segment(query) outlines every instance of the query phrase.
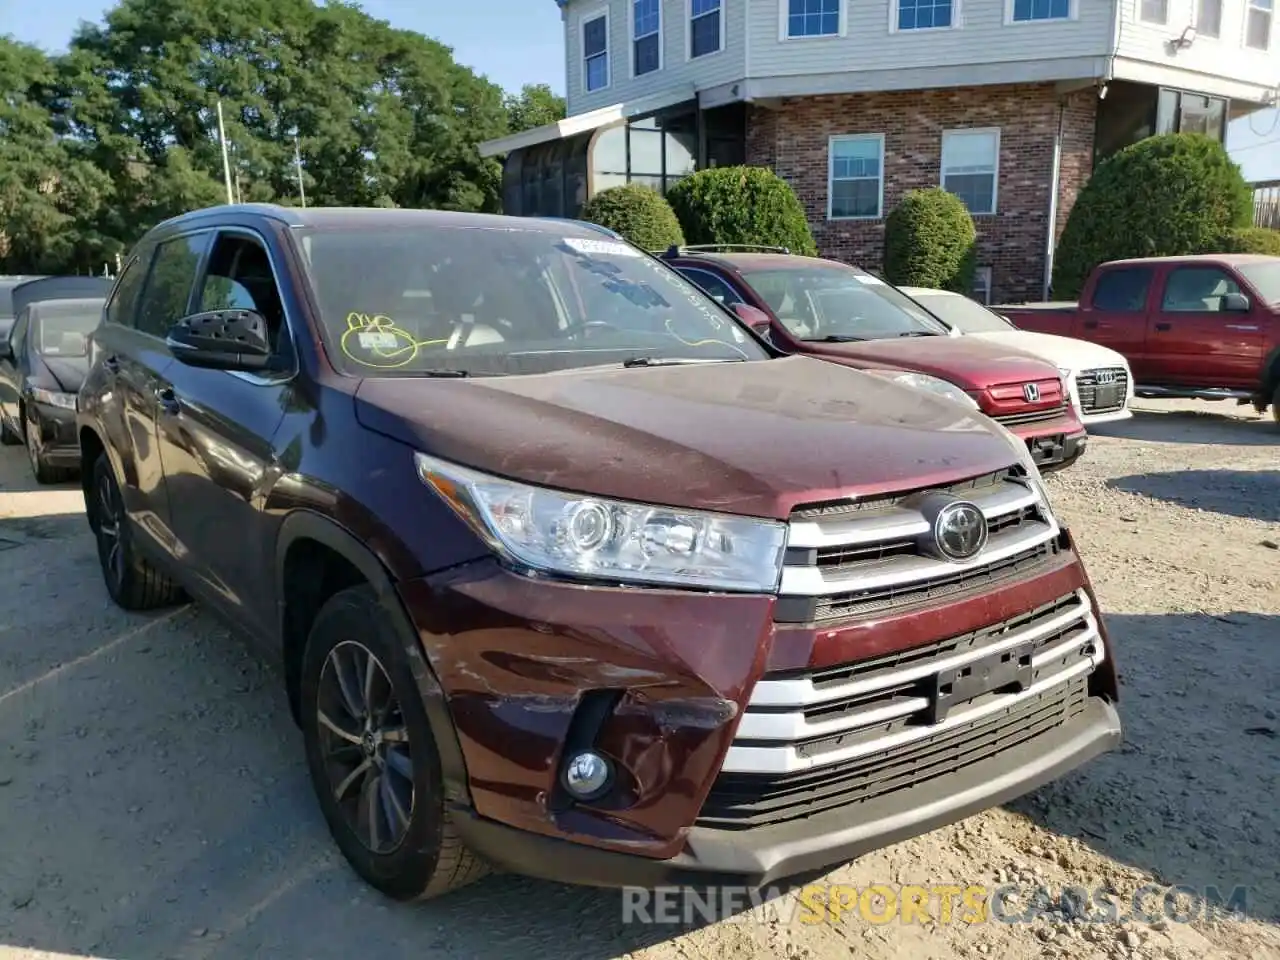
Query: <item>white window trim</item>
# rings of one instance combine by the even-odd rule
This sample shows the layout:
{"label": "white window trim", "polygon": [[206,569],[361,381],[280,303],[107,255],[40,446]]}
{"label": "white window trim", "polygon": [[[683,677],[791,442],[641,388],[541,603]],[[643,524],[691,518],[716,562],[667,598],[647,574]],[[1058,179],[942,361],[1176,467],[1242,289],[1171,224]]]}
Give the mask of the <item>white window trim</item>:
{"label": "white window trim", "polygon": [[[719,11],[719,46],[716,51],[700,56],[697,60],[704,60],[723,53],[726,49],[727,35],[727,0],[720,0]],[[686,61],[690,62],[694,59],[692,48],[693,31],[692,26],[693,21],[692,0],[685,0],[685,47]]]}
{"label": "white window trim", "polygon": [[[581,87],[584,95],[592,95],[608,90],[612,85],[612,74],[613,62],[611,44],[611,30],[610,11],[606,5],[584,13],[578,19],[579,47],[579,61],[581,73]],[[588,85],[587,57],[585,43],[585,26],[602,17],[605,21],[605,37],[606,83],[601,87],[590,89]]]}
{"label": "white window trim", "polygon": [[[656,69],[640,75],[636,74],[635,44],[639,38],[635,33],[635,8],[637,0],[627,0],[629,16],[629,43],[630,79],[637,79],[654,75],[662,72],[665,64],[664,23],[664,3],[659,0],[658,5],[658,25],[657,29],[658,45],[658,65]],[[646,37],[653,34],[645,34]]]}
{"label": "white window trim", "polygon": [[1134,0],[1137,8],[1136,10],[1137,20],[1142,23],[1160,26],[1168,26],[1169,20],[1172,13],[1173,0],[1165,0],[1165,11],[1166,15],[1164,21],[1156,20],[1150,20],[1143,16],[1143,0]]}
{"label": "white window trim", "polygon": [[991,306],[992,298],[993,268],[988,265],[976,267],[974,281],[974,289],[971,293],[976,294],[980,286],[983,295],[979,302],[987,306]]}
{"label": "white window trim", "polygon": [[1198,27],[1202,0],[1193,0],[1192,25],[1196,27],[1196,39],[1211,43],[1220,43],[1222,39],[1223,27],[1226,20],[1227,5],[1231,0],[1220,0],[1219,9],[1218,35],[1214,36],[1200,31]]}
{"label": "white window trim", "polygon": [[[844,222],[871,221],[883,219],[884,211],[885,167],[885,135],[881,133],[855,134],[833,135],[829,138],[827,182],[827,221]],[[879,188],[877,212],[874,216],[835,216],[833,212],[834,204],[834,153],[837,142],[875,141],[879,149]]]}
{"label": "white window trim", "polygon": [[946,168],[945,157],[945,146],[948,135],[977,134],[995,134],[995,151],[993,176],[992,209],[986,212],[969,211],[972,217],[989,217],[997,215],[999,208],[999,185],[1001,142],[1001,127],[979,127],[977,128],[954,128],[943,131],[940,142],[940,163],[939,186],[945,189]]}
{"label": "white window trim", "polygon": [[962,0],[951,0],[951,25],[942,27],[916,27],[903,30],[899,26],[899,6],[900,0],[890,0],[889,7],[889,33],[901,33],[905,35],[924,34],[954,30],[961,28],[961,6]]}
{"label": "white window trim", "polygon": [[1271,11],[1265,11],[1270,14],[1270,28],[1267,39],[1267,45],[1264,49],[1248,45],[1248,22],[1250,12],[1254,9],[1252,0],[1245,0],[1244,7],[1243,21],[1241,31],[1241,44],[1244,49],[1256,53],[1268,53],[1274,50],[1276,34],[1276,4],[1273,0]]}
{"label": "white window trim", "polygon": [[836,34],[825,34],[809,36],[790,36],[789,29],[790,0],[778,0],[779,20],[779,41],[784,42],[799,42],[829,40],[835,37],[847,37],[847,9],[849,0],[838,0],[838,29]]}
{"label": "white window trim", "polygon": [[1079,16],[1079,0],[1069,0],[1069,7],[1067,17],[1024,20],[1014,20],[1015,0],[1005,0],[1004,9],[1004,26],[1029,27],[1058,24],[1077,20]]}

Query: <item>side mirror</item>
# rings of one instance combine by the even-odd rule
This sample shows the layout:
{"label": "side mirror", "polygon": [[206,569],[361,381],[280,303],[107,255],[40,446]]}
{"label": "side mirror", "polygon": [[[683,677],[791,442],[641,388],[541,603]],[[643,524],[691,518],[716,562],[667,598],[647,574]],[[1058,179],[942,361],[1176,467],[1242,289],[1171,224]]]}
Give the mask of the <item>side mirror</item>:
{"label": "side mirror", "polygon": [[165,342],[176,358],[190,366],[233,371],[253,371],[265,369],[271,364],[272,354],[265,319],[256,312],[238,309],[229,309],[198,313],[181,319],[169,329]]}
{"label": "side mirror", "polygon": [[771,329],[772,323],[768,315],[759,309],[745,303],[739,302],[732,305],[731,309],[746,325],[759,335],[767,336]]}
{"label": "side mirror", "polygon": [[1251,305],[1248,297],[1240,293],[1227,293],[1222,298],[1222,304],[1221,308],[1223,312],[1240,313],[1247,313],[1251,310]]}

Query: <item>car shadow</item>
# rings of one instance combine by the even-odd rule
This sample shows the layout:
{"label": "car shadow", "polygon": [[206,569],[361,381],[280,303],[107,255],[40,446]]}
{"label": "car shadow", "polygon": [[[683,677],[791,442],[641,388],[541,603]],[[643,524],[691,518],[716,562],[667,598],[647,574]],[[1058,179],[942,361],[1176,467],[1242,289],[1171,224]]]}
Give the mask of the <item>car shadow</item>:
{"label": "car shadow", "polygon": [[[1246,446],[1280,446],[1280,429],[1270,416],[1249,419],[1210,410],[1155,410],[1135,408],[1133,417],[1125,420],[1090,426],[1089,433],[1095,436],[1169,443],[1204,444],[1230,444]],[[1225,401],[1206,405],[1225,406]]]}
{"label": "car shadow", "polygon": [[1247,913],[1256,920],[1280,921],[1280,874],[1276,871],[1280,810],[1275,801],[1280,776],[1280,660],[1275,654],[1280,616],[1251,613],[1106,616],[1122,678],[1120,709],[1124,725],[1123,746],[1009,806],[1053,832],[1077,838],[1101,854],[1149,872],[1168,885],[1182,884],[1203,893],[1213,886],[1225,900],[1238,886],[1247,888]]}
{"label": "car shadow", "polygon": [[1194,509],[1265,522],[1280,522],[1280,469],[1263,471],[1213,470],[1184,470],[1130,475],[1107,480],[1106,485],[1113,489]]}

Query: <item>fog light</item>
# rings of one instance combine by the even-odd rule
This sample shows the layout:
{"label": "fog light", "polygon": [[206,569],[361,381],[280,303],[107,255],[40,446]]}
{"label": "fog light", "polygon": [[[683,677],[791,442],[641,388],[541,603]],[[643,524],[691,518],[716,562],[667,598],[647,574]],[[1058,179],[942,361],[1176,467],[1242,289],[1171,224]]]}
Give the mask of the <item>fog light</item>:
{"label": "fog light", "polygon": [[601,795],[610,785],[612,778],[611,766],[605,758],[592,751],[584,751],[571,756],[564,770],[564,786],[576,799],[585,800]]}

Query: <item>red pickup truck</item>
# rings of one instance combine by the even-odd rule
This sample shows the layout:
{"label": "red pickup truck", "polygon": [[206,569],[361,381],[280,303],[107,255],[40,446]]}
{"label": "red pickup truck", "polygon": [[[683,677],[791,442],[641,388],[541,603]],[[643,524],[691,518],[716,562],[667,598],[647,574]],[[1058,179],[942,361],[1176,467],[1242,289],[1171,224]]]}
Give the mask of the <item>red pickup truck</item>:
{"label": "red pickup truck", "polygon": [[1075,337],[1110,347],[1124,355],[1132,367],[1137,396],[1237,400],[1240,404],[1251,403],[1262,414],[1269,408],[1280,424],[1280,257],[1241,254],[1123,260],[1100,264],[1087,281],[1079,303],[1045,303],[1006,305],[993,308],[1021,329]]}

